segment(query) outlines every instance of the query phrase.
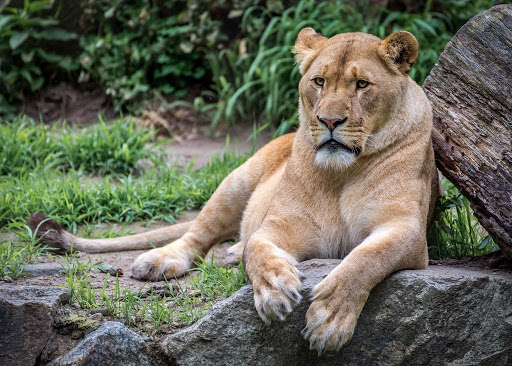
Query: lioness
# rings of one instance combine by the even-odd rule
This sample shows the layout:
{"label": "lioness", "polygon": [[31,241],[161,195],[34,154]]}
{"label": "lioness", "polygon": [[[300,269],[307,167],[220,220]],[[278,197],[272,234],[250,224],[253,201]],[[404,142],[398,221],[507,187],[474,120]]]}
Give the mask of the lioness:
{"label": "lioness", "polygon": [[[340,34],[328,39],[309,27],[299,33],[294,49],[301,74],[299,108],[300,127],[296,133],[283,136],[269,143],[225,179],[194,221],[124,238],[93,240],[78,238],[66,232],[54,221],[45,221],[39,229],[46,241],[68,249],[73,245],[75,249],[88,252],[99,252],[146,248],[174,241],[166,246],[148,251],[137,258],[132,267],[133,277],[153,281],[183,275],[193,264],[196,252],[203,255],[215,244],[236,237],[241,240],[229,250],[234,262],[243,259],[248,278],[253,285],[255,306],[263,321],[283,320],[301,300],[301,275],[296,268],[296,263],[312,258],[344,258],[340,265],[315,287],[303,334],[310,343],[310,348],[318,351],[337,350],[351,338],[358,318],[372,288],[390,274],[398,270],[424,268],[428,259],[426,241],[427,226],[438,193],[437,178],[431,141],[432,117],[430,105],[421,88],[407,75],[417,58],[418,43],[412,34],[402,31],[392,34],[383,41],[374,36],[362,33]],[[36,215],[29,221],[34,229],[43,219],[43,215]]]}

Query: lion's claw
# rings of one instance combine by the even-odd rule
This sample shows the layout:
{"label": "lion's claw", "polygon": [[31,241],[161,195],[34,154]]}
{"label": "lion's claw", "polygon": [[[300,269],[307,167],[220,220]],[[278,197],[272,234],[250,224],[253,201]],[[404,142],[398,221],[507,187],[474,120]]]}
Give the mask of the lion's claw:
{"label": "lion's claw", "polygon": [[[300,280],[300,273],[295,266],[280,258],[274,261],[272,267],[260,270],[259,275],[252,278],[254,293],[255,307],[262,320],[267,324],[276,319],[283,321],[286,317],[300,302],[302,298],[300,292],[302,288],[302,284]],[[284,263],[274,263],[282,261]]]}
{"label": "lion's claw", "polygon": [[332,275],[327,277],[315,287],[313,294],[313,301],[306,315],[307,324],[302,333],[305,339],[309,341],[310,345],[310,349],[317,351],[319,355],[327,351],[337,351],[346,343],[350,340],[354,332],[358,317],[364,305],[365,297],[360,294],[349,291],[343,288],[344,281]]}

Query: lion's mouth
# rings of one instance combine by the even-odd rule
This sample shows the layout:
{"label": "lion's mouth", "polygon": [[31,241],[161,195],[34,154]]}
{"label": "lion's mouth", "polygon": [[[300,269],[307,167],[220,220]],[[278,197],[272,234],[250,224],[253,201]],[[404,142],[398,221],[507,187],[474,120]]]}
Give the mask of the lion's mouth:
{"label": "lion's mouth", "polygon": [[351,148],[344,144],[334,139],[329,139],[329,140],[325,142],[316,149],[319,150],[325,148],[332,152],[334,152],[338,150],[343,150],[352,153],[356,156],[357,156],[361,153],[361,149],[357,146],[355,146]]}

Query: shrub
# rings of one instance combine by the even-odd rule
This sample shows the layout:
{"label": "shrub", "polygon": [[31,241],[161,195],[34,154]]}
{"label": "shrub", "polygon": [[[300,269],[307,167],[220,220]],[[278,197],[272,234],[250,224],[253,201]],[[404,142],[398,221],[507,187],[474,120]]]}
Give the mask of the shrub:
{"label": "shrub", "polygon": [[328,37],[339,33],[359,31],[373,34],[383,39],[391,33],[400,30],[406,30],[414,34],[420,45],[419,58],[410,73],[411,77],[421,84],[437,61],[440,53],[458,28],[473,15],[497,3],[493,0],[474,2],[468,6],[468,2],[454,1],[443,2],[445,13],[430,12],[430,1],[427,2],[425,11],[421,14],[394,12],[383,9],[374,9],[364,6],[353,7],[341,0],[325,2],[320,2],[313,0],[299,0],[296,5],[287,9],[277,16],[270,13],[264,8],[256,6],[248,9],[245,13],[242,21],[243,39],[230,48],[208,56],[213,75],[213,88],[218,93],[217,112],[212,122],[213,128],[221,119],[231,123],[244,119],[254,120],[279,126],[277,133],[281,135],[297,123],[297,109],[299,73],[295,66],[290,52],[300,30],[305,27],[311,27]]}
{"label": "shrub", "polygon": [[81,64],[85,72],[80,77],[85,80],[89,76],[100,84],[113,99],[115,106],[118,110],[126,108],[133,112],[137,106],[137,102],[148,98],[148,92],[157,89],[165,94],[173,94],[182,98],[191,84],[205,77],[207,65],[204,61],[204,53],[206,48],[214,48],[219,41],[224,39],[219,32],[219,23],[212,20],[208,13],[208,3],[203,1],[188,3],[182,0],[167,1],[163,7],[153,2],[139,0],[128,3],[123,1],[110,2],[98,1],[89,1],[90,13],[100,15],[100,20],[93,26],[99,28],[97,34],[85,36],[80,42],[84,50],[81,59]]}
{"label": "shrub", "polygon": [[13,104],[22,100],[25,94],[34,92],[40,89],[46,82],[45,75],[51,74],[53,70],[68,71],[78,69],[78,63],[69,56],[63,56],[47,50],[40,46],[42,41],[50,41],[59,42],[75,39],[76,35],[58,27],[55,19],[39,16],[42,11],[51,7],[51,0],[31,1],[25,0],[23,8],[0,7],[0,116],[13,114],[15,109]]}

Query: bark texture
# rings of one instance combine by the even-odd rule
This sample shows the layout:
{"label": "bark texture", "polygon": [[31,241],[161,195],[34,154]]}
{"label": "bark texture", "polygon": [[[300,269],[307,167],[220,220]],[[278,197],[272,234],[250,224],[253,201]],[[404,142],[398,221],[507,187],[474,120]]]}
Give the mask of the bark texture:
{"label": "bark texture", "polygon": [[512,5],[498,5],[476,16],[463,26],[449,43],[441,55],[439,62],[425,81],[424,89],[432,104],[434,115],[433,141],[438,167],[447,178],[454,183],[469,200],[476,216],[505,254],[512,260]]}

